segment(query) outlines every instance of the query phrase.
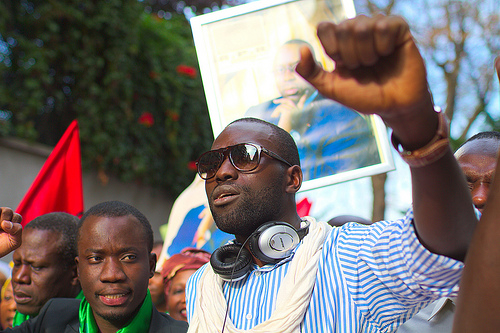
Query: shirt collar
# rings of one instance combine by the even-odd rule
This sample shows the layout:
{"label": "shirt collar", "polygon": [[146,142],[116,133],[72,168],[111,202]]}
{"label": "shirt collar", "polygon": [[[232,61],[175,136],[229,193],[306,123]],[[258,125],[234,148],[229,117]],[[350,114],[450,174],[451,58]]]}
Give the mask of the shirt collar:
{"label": "shirt collar", "polygon": [[434,308],[429,317],[427,320],[430,321],[448,304],[452,305],[450,306],[455,306],[456,297],[443,297],[436,302]]}

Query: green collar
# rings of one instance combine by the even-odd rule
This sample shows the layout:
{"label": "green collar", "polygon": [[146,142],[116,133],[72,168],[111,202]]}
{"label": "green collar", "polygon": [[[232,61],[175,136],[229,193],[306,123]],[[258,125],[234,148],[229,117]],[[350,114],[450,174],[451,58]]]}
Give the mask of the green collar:
{"label": "green collar", "polygon": [[[149,290],[148,290],[144,301],[139,310],[139,311],[129,324],[116,332],[118,333],[140,333],[147,332],[149,329],[152,316],[153,306]],[[98,333],[99,331],[91,307],[84,297],[80,304],[79,311],[80,333]]]}
{"label": "green collar", "polygon": [[16,312],[13,319],[13,327],[19,326],[20,325],[24,322],[28,320],[30,317],[31,316],[27,315],[21,313],[16,310]]}

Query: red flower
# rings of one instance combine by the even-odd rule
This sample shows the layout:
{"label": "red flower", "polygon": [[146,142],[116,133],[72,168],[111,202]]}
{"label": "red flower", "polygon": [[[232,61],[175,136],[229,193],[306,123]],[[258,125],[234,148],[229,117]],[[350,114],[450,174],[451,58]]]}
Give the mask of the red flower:
{"label": "red flower", "polygon": [[188,162],[188,169],[192,171],[197,171],[196,161],[195,163],[195,161],[192,161]]}
{"label": "red flower", "polygon": [[197,73],[195,68],[185,65],[178,65],[176,69],[176,70],[179,74],[188,76],[192,78],[195,78]]}
{"label": "red flower", "polygon": [[180,116],[177,112],[170,110],[168,110],[167,109],[166,114],[172,121],[177,122],[179,120]]}
{"label": "red flower", "polygon": [[159,76],[157,72],[153,71],[150,71],[149,74],[150,78],[153,79],[159,78],[157,77]]}
{"label": "red flower", "polygon": [[138,123],[147,127],[149,127],[153,126],[154,122],[154,119],[152,114],[148,112],[143,112],[141,116],[140,117],[139,116]]}

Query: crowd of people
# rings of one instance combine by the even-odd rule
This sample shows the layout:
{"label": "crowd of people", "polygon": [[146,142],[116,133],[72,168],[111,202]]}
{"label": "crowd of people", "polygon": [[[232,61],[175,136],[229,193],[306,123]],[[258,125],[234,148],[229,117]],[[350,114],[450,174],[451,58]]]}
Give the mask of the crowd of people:
{"label": "crowd of people", "polygon": [[[35,218],[22,231],[20,215],[5,206],[0,211],[0,257],[13,251],[12,275],[1,288],[0,322],[5,332],[318,332],[431,332],[438,329],[457,332],[494,332],[498,330],[496,311],[499,307],[500,249],[496,221],[500,208],[500,183],[493,178],[498,167],[499,133],[485,132],[472,137],[454,153],[450,149],[446,116],[435,110],[426,77],[425,65],[406,22],[398,16],[357,17],[337,24],[325,22],[318,25],[318,36],[328,56],[336,62],[336,69],[330,73],[322,69],[307,46],[301,48],[296,71],[324,97],[340,103],[362,115],[377,113],[393,131],[391,141],[411,170],[413,204],[401,219],[390,221],[346,223],[346,215],[329,223],[297,215],[296,197],[303,180],[298,148],[290,133],[276,125],[257,118],[242,118],[230,123],[214,140],[211,150],[201,155],[197,162],[199,176],[203,179],[213,220],[219,229],[234,236],[234,240],[210,254],[200,249],[188,248],[170,257],[157,272],[156,263],[161,244],[154,244],[153,232],[147,218],[132,205],[117,201],[108,201],[93,206],[79,219],[64,213],[51,213]],[[495,64],[500,79],[500,62],[498,58]]]}

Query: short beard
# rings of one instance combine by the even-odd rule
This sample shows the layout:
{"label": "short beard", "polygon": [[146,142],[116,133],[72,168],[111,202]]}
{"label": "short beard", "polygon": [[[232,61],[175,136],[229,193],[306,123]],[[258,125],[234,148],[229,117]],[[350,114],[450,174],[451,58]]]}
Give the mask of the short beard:
{"label": "short beard", "polygon": [[[233,208],[229,211],[222,214],[213,213],[213,218],[218,228],[223,231],[230,234],[242,236],[246,238],[264,223],[275,220],[281,216],[282,208],[280,204],[283,200],[284,193],[282,187],[282,179],[275,179],[272,183],[256,192],[246,186],[243,187],[235,185],[234,186],[239,188],[240,194],[244,194],[238,206]],[[211,203],[210,205],[212,212],[214,211]]]}
{"label": "short beard", "polygon": [[115,314],[111,313],[113,314],[98,314],[99,316],[108,322],[117,327],[124,327],[128,322],[132,320],[133,316],[130,316],[130,314]]}
{"label": "short beard", "polygon": [[96,315],[97,315],[114,326],[118,328],[122,328],[129,324],[132,320],[138,313],[142,305],[142,302],[132,313],[128,312],[129,313],[122,313],[124,312],[118,313],[101,313],[93,312],[95,316]]}

